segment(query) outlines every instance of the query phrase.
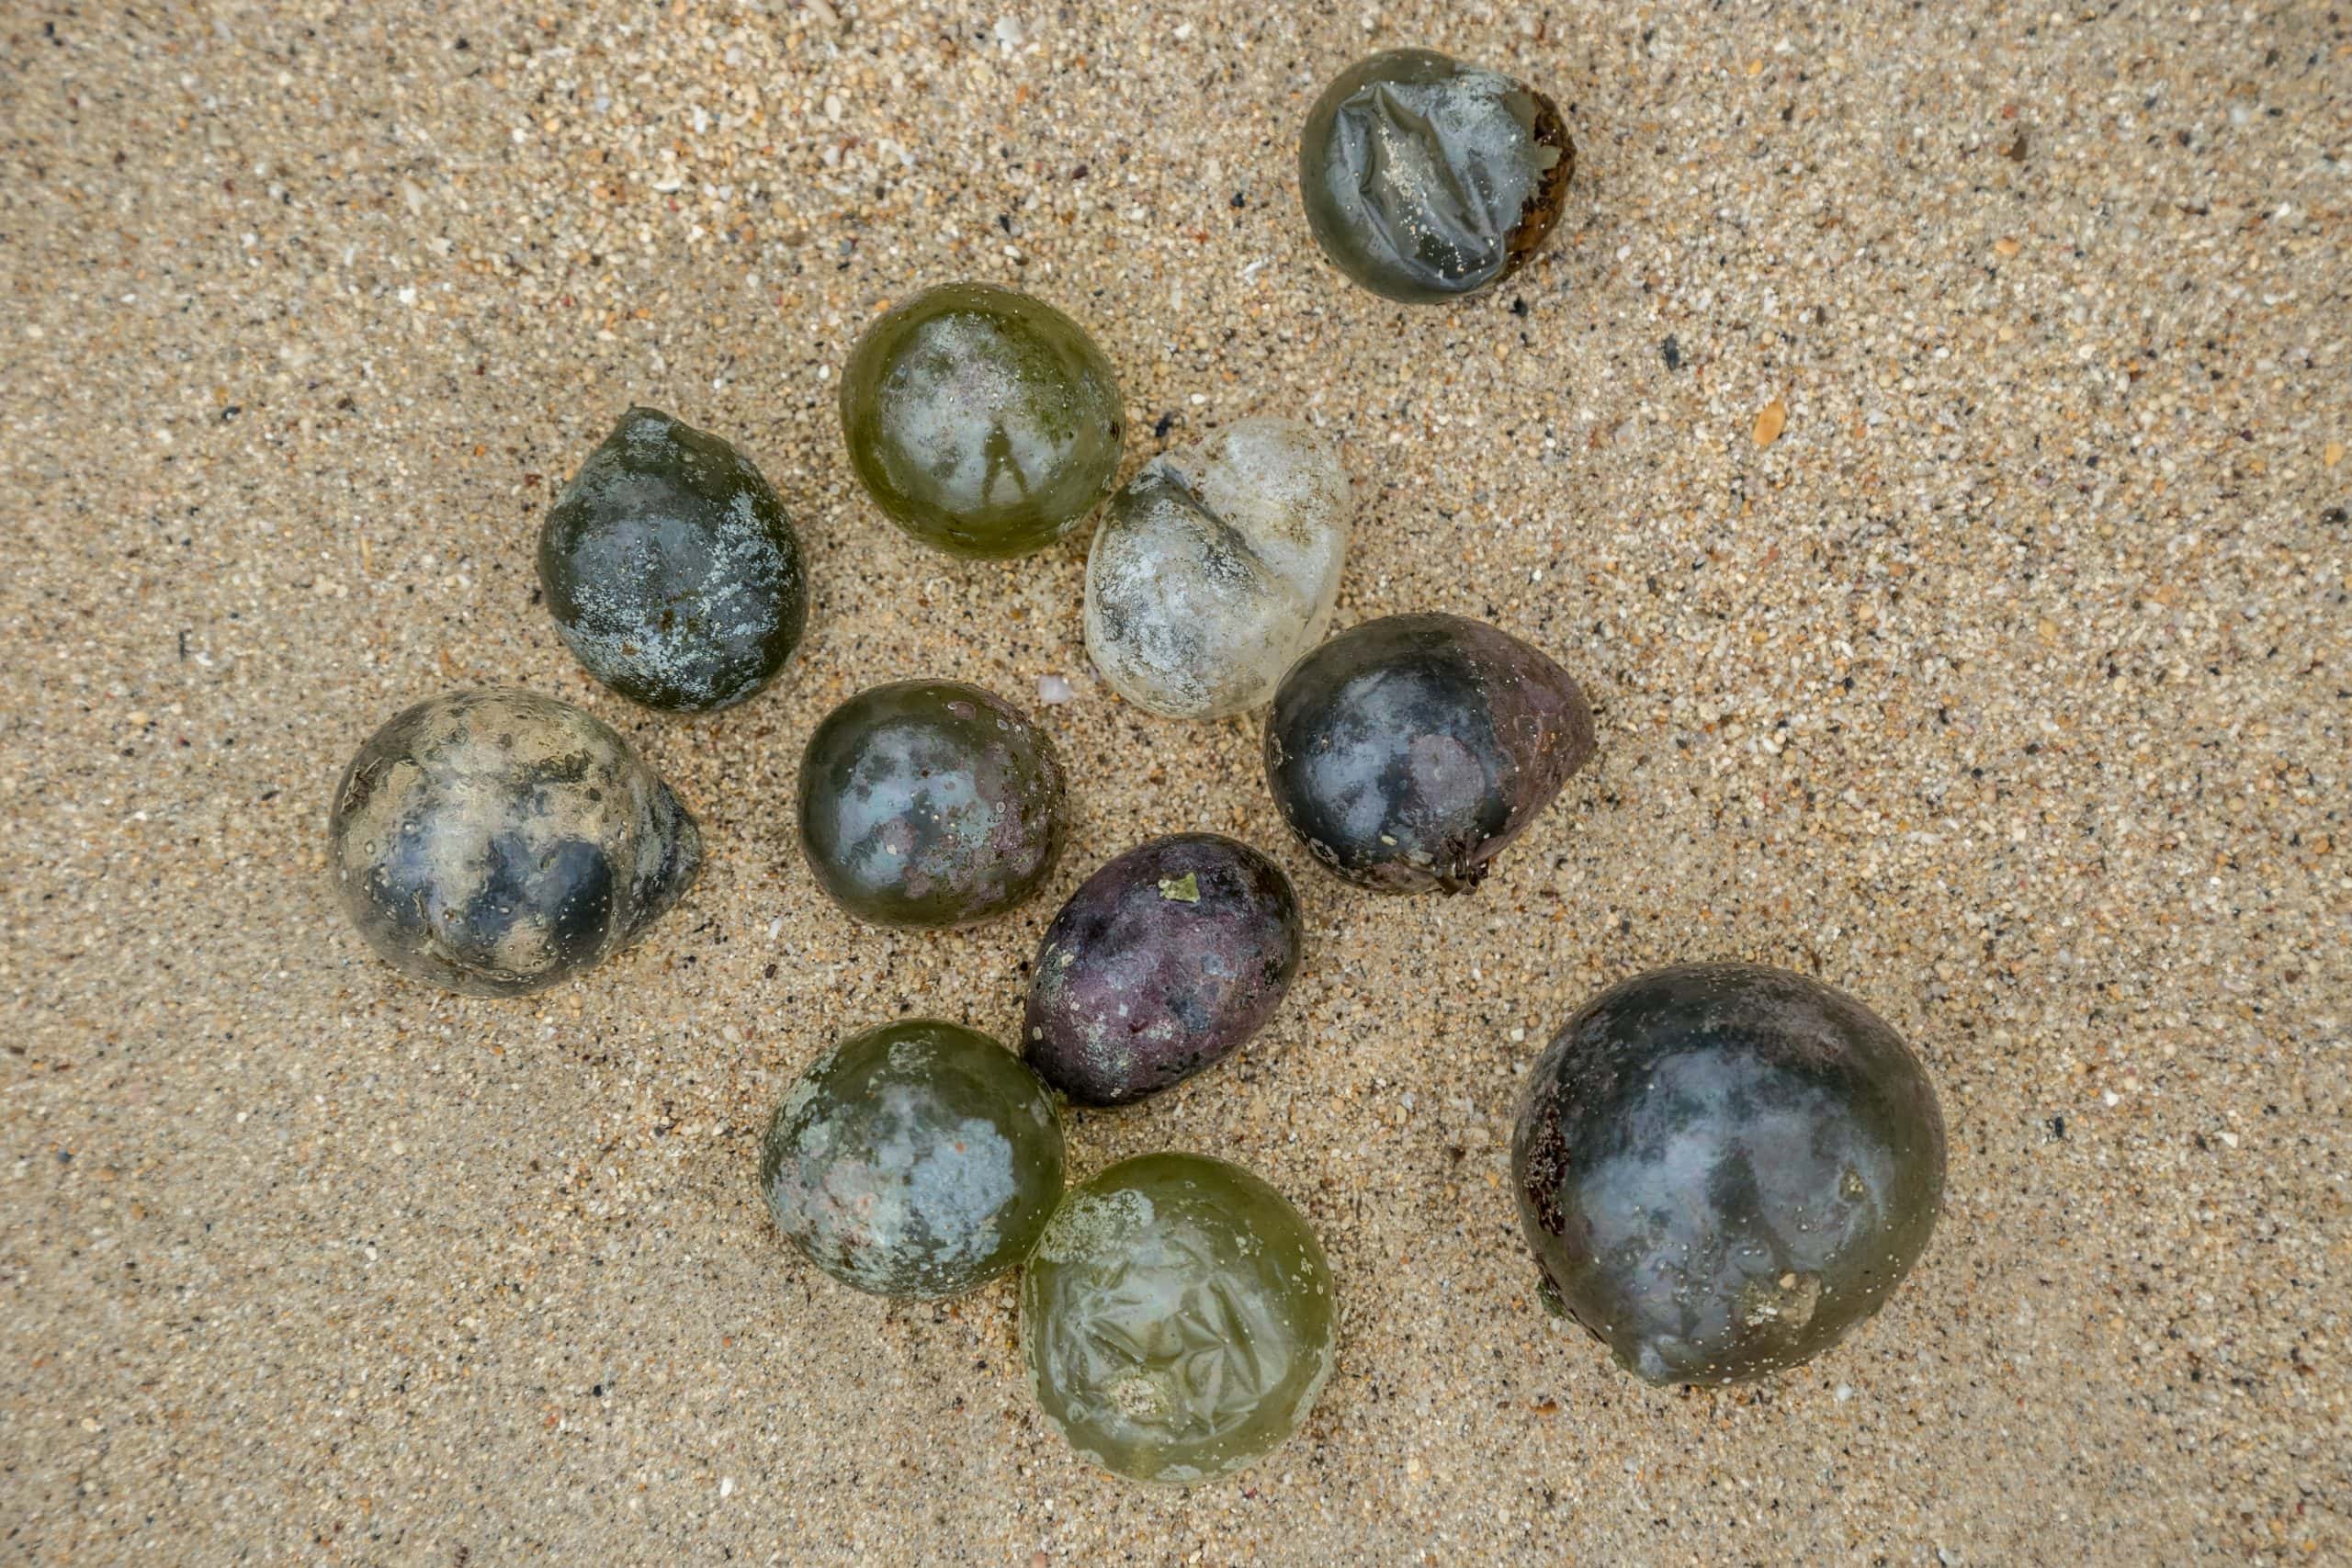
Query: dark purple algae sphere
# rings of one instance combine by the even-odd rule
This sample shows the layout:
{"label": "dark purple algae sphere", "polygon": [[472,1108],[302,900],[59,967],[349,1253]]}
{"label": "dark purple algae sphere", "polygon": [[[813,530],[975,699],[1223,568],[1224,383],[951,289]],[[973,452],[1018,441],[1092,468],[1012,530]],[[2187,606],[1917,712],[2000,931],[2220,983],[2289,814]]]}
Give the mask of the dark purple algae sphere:
{"label": "dark purple algae sphere", "polygon": [[1596,750],[1591,713],[1577,682],[1544,652],[1486,623],[1445,614],[1412,614],[1374,619],[1329,639],[1303,656],[1282,680],[1266,719],[1263,755],[1273,798],[1295,835],[1324,866],[1346,881],[1379,893],[1469,892],[1485,877],[1494,858],[1531,825]]}
{"label": "dark purple algae sphere", "polygon": [[941,929],[974,924],[1003,913],[1029,897],[1048,874],[1065,832],[1065,778],[1050,739],[1008,702],[978,687],[947,681],[911,681],[870,688],[846,700],[817,726],[805,750],[799,781],[799,831],[807,859],[826,894],[853,916],[888,926]]}
{"label": "dark purple algae sphere", "polygon": [[1523,1230],[1557,1303],[1631,1371],[1653,1383],[1726,1383],[1757,1378],[1817,1356],[1878,1309],[1923,1253],[1941,1206],[1946,1136],[1936,1096],[1920,1062],[1891,1027],[1853,998],[1805,976],[1758,964],[1721,964],[1672,967],[1638,976],[1598,996],[1569,1021],[1530,1070],[1514,1138],[1512,1169]]}
{"label": "dark purple algae sphere", "polygon": [[1249,1040],[1272,1016],[1295,974],[1303,944],[1296,895],[1282,868],[1257,850],[1216,834],[1192,832],[1151,840],[1108,862],[1079,887],[1047,929],[1035,963],[1023,1035],[1024,1057],[1042,1078],[1080,1104],[1116,1107],[1160,1091],[1214,1064]]}

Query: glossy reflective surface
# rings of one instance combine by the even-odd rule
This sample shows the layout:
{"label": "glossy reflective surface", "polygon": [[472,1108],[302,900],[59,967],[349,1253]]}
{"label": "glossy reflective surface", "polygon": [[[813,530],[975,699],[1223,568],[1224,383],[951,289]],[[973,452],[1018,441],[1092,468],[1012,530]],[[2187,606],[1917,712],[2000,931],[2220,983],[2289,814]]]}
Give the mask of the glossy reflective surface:
{"label": "glossy reflective surface", "polygon": [[1546,96],[1503,75],[1424,50],[1398,50],[1365,59],[1330,84],[1309,113],[1300,149],[1301,188],[1310,229],[1328,257],[1352,279],[1384,297],[1409,303],[1446,300],[1486,288],[1514,272],[1555,224],[1574,165],[1574,151],[1555,107]]}
{"label": "glossy reflective surface", "polygon": [[760,471],[725,441],[641,406],[628,411],[558,497],[540,534],[537,561],[545,601],[567,646],[595,678],[631,699],[664,710],[701,713],[739,702],[766,684],[786,663],[800,638],[808,609],[799,542]]}
{"label": "glossy reflective surface", "polygon": [[1446,615],[1408,615],[1364,623],[1317,647],[1283,678],[1266,720],[1264,748],[1270,786],[1291,829],[1321,863],[1350,882],[1382,892],[1467,891],[1484,877],[1494,857],[1533,821],[1595,750],[1591,715],[1577,683],[1545,654],[1487,624]]}
{"label": "glossy reflective surface", "polygon": [[362,746],[341,779],[330,811],[329,864],[343,904],[361,934],[385,960],[417,980],[469,995],[511,996],[536,990],[590,966],[633,940],[681,897],[701,864],[701,838],[695,823],[662,781],[605,724],[575,706],[525,691],[495,689],[451,694],[419,704],[394,717]]}
{"label": "glossy reflective surface", "polygon": [[1152,840],[1107,863],[1081,885],[1049,926],[1035,961],[1023,1034],[1023,1055],[1043,1078],[1078,1102],[1100,1107],[1127,1103],[1170,1086],[1217,1061],[1247,1041],[1273,1013],[1297,969],[1303,935],[1295,894],[1282,868],[1252,848],[1216,835],[1196,832]]}
{"label": "glossy reflective surface", "polygon": [[975,923],[1002,913],[1028,897],[1048,874],[1065,831],[1064,776],[1049,739],[1008,703],[979,688],[954,682],[907,682],[868,689],[841,705],[814,730],[804,754],[799,784],[799,835],[809,863],[827,894],[854,916],[893,926],[943,928]]}
{"label": "glossy reflective surface", "polygon": [[1020,556],[1052,543],[1074,528],[1113,488],[1121,452],[1125,422],[1116,380],[1107,361],[1082,330],[1062,312],[1025,295],[981,284],[961,283],[932,288],[886,313],[860,339],[842,375],[839,404],[852,464],[875,502],[913,536],[949,553],[986,558]]}
{"label": "glossy reflective surface", "polygon": [[826,1273],[861,1291],[900,1297],[939,1297],[967,1292],[1021,1261],[1035,1245],[1062,1194],[1062,1132],[1048,1094],[1020,1060],[986,1035],[938,1020],[914,1020],[874,1029],[843,1042],[811,1066],[779,1104],[763,1143],[759,1181],[777,1228]]}
{"label": "glossy reflective surface", "polygon": [[1284,670],[1324,633],[1338,589],[1353,506],[1351,487],[1335,444],[1300,421],[1261,417],[1243,420],[1193,447],[1156,457],[1115,494],[1091,544],[1088,569],[1084,624],[1088,652],[1107,681],[1127,699],[1165,717],[1204,718],[1240,712],[1267,701]]}
{"label": "glossy reflective surface", "polygon": [[1804,976],[1755,964],[1679,966],[1640,976],[1600,996],[1566,1025],[1531,1070],[1513,1145],[1513,1174],[1524,1232],[1559,1302],[1627,1368],[1652,1382],[1732,1382],[1794,1365],[1822,1352],[1879,1307],[1924,1251],[1939,1208],[1946,1160],[1943,1119],[1920,1062],[1889,1027],[1853,998]]}
{"label": "glossy reflective surface", "polygon": [[1199,1155],[1157,1154],[1123,1161],[1070,1191],[1023,1278],[1021,1333],[1040,1408],[1083,1458],[1130,1479],[1170,1483],[1200,1483],[1242,1469],[1276,1448],[1305,1422],[1333,1364],[1334,1300],[1328,1263],[1304,1217],[1272,1188],[1237,1166]]}

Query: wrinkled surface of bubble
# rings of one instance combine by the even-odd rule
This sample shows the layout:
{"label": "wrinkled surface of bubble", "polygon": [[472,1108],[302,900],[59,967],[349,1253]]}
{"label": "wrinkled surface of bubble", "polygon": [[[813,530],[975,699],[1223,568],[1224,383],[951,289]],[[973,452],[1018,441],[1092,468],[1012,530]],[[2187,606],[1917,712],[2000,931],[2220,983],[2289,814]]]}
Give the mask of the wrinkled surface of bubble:
{"label": "wrinkled surface of bubble", "polygon": [[1069,316],[1026,295],[982,284],[960,283],[932,288],[886,313],[860,339],[843,373],[839,398],[844,434],[854,468],[876,504],[909,534],[944,551],[974,558],[1008,558],[1040,549],[1074,529],[1113,487],[1124,442],[1125,416],[1115,376],[1092,340]]}
{"label": "wrinkled surface of bubble", "polygon": [[1164,716],[1206,719],[1262,705],[1285,670],[1325,632],[1338,591],[1353,509],[1351,485],[1334,444],[1307,424],[1281,417],[1242,420],[1194,447],[1154,457],[1114,496],[1090,547],[1083,627],[1089,653],[1108,682],[1131,702]]}
{"label": "wrinkled surface of bubble", "polygon": [[1494,858],[1533,822],[1596,749],[1590,712],[1578,684],[1547,655],[1485,623],[1446,614],[1393,615],[1360,625],[1316,647],[1285,675],[1266,717],[1264,752],[1270,785],[1287,823],[1321,864],[1351,883],[1381,892],[1468,891],[1485,876]]}
{"label": "wrinkled surface of bubble", "polygon": [[1409,49],[1384,52],[1359,62],[1330,84],[1310,112],[1299,149],[1301,188],[1310,229],[1328,257],[1351,278],[1382,296],[1409,304],[1440,301],[1476,291],[1516,271],[1556,223],[1574,164],[1573,146],[1552,100],[1520,82],[1431,51]]}
{"label": "wrinkled surface of bubble", "polygon": [[843,702],[816,728],[805,750],[799,783],[799,830],[808,861],[825,892],[852,915],[885,925],[937,929],[972,924],[1002,913],[1026,898],[1047,875],[1065,832],[1064,775],[1050,739],[1012,705],[980,688],[958,682],[915,681],[871,688]]}
{"label": "wrinkled surface of bubble", "polygon": [[632,941],[681,897],[698,871],[703,848],[696,825],[663,782],[604,723],[575,706],[521,690],[498,689],[453,693],[420,703],[392,718],[360,748],[340,781],[329,815],[330,867],[344,906],[362,935],[384,959],[416,980],[468,994],[511,997],[537,989],[589,967]]}
{"label": "wrinkled surface of bubble", "polygon": [[1062,1130],[1047,1092],[1018,1058],[984,1034],[940,1020],[913,1020],[876,1028],[843,1042],[814,1063],[778,1104],[762,1145],[760,1188],[779,1231],[829,1275],[861,1291],[898,1297],[935,1298],[967,1292],[1020,1262],[1036,1244],[1062,1193],[1064,1157]]}
{"label": "wrinkled surface of bubble", "polygon": [[1333,1365],[1334,1289],[1322,1248],[1303,1216],[1273,1188],[1238,1166],[1203,1156],[1167,1152],[1122,1161],[1069,1192],[1046,1231],[1022,1280],[1022,1337],[1035,1392],[1043,1412],[1084,1459],[1130,1479],[1174,1484],[1201,1483],[1243,1469],[1275,1449],[1305,1422]]}
{"label": "wrinkled surface of bubble", "polygon": [[545,602],[566,645],[594,678],[638,703],[674,712],[706,712],[741,702],[772,680],[797,648],[807,619],[807,594],[799,543],[775,493],[755,467],[725,441],[647,407],[630,408],[559,495],[539,534],[537,567]]}
{"label": "wrinkled surface of bubble", "polygon": [[1599,996],[1565,1026],[1530,1071],[1514,1136],[1512,1168],[1523,1231],[1558,1302],[1629,1370],[1653,1383],[1726,1383],[1762,1376],[1817,1356],[1881,1306],[1924,1251],[1941,1205],[1946,1137],[1936,1095],[1918,1059],[1891,1028],[1852,998],[1797,974],[1748,964],[1678,966],[1636,976]]}

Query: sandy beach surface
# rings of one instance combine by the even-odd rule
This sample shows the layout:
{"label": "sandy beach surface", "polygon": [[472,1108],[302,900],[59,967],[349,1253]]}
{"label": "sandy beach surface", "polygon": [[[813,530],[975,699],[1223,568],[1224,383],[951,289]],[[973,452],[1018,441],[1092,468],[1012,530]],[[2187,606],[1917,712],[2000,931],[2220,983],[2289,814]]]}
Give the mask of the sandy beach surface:
{"label": "sandy beach surface", "polygon": [[[0,1561],[32,1562],[1444,1563],[2342,1562],[2352,1550],[2346,1161],[2352,1155],[2352,6],[2301,3],[1274,6],[860,3],[12,5],[0,7]],[[1192,1493],[1137,1490],[1075,1461],[1024,1388],[1011,1282],[945,1305],[894,1305],[839,1289],[777,1242],[752,1190],[757,1135],[784,1084],[842,1032],[919,1013],[1012,1037],[1038,933],[1090,868],[1157,832],[1229,832],[1279,857],[1306,901],[1306,963],[1273,1025],[1226,1065],[1138,1109],[1072,1118],[1073,1174],[1162,1146],[1227,1154],[1288,1193],[1322,1234],[1341,1295],[1340,1366],[1306,1431],[1248,1476]],[[1125,386],[1128,466],[1257,411],[1306,417],[1342,439],[1363,500],[1335,625],[1420,608],[1483,616],[1555,653],[1593,694],[1600,754],[1473,896],[1383,900],[1317,871],[1272,810],[1251,718],[1187,726],[1145,716],[1091,674],[1080,631],[1084,538],[1012,564],[950,560],[889,528],[848,471],[833,383],[862,324],[919,287],[963,276],[1029,288],[1087,324]],[[1821,976],[1883,1013],[1928,1061],[1951,1129],[1949,1207],[1922,1265],[1881,1315],[1808,1368],[1733,1391],[1651,1390],[1540,1308],[1510,1195],[1507,1145],[1521,1074],[1582,998],[1648,965],[1748,957]],[[447,687],[501,682],[568,697],[617,725],[681,791],[709,835],[700,884],[639,946],[582,980],[523,1001],[469,1001],[406,983],[361,946],[323,879],[326,799],[351,751],[392,712]],[[534,539],[554,491],[633,400],[729,437],[759,464],[798,524],[814,582],[808,640],[778,687],[711,719],[665,720],[594,686],[535,603]],[[923,673],[980,682],[1036,715],[1071,770],[1075,836],[1045,892],[1000,923],[944,937],[858,927],[820,898],[789,834],[798,750],[816,718],[861,686]],[[1555,96],[1580,154],[1559,232],[1521,276],[1458,306],[1402,309],[1343,283],[1310,243],[1295,191],[1296,130],[1319,85],[1366,51],[1408,43],[1507,68]]]}

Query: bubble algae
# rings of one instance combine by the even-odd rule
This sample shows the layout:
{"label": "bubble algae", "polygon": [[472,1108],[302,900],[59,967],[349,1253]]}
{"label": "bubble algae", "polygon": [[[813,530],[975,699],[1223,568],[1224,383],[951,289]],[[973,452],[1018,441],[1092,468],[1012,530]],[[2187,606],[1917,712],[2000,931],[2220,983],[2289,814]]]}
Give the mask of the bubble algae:
{"label": "bubble algae", "polygon": [[1408,48],[1371,56],[1334,79],[1311,109],[1302,137],[1299,158],[1302,195],[1310,229],[1326,255],[1345,274],[1376,294],[1405,303],[1438,302],[1476,292],[1511,274],[1540,246],[1557,220],[1574,165],[1574,148],[1553,101],[1523,84],[1429,51]]}
{"label": "bubble algae", "polygon": [[698,713],[724,707],[755,694],[781,670],[800,640],[808,612],[800,545],[776,497],[756,468],[725,441],[650,408],[632,407],[558,496],[539,534],[537,565],[544,599],[567,646],[594,678],[634,701],[660,709]]}
{"label": "bubble algae", "polygon": [[632,942],[681,897],[698,871],[703,849],[697,826],[665,784],[603,722],[571,705],[516,689],[453,692],[413,705],[389,721],[360,748],[340,780],[329,814],[329,864],[342,902],[359,932],[383,959],[414,979],[466,994],[503,997],[532,992],[589,967]]}
{"label": "bubble algae", "polygon": [[854,916],[885,925],[937,929],[973,924],[1003,913],[1028,897],[1046,876],[1064,837],[1064,774],[1050,739],[1012,705],[978,687],[945,681],[910,681],[871,688],[846,700],[820,723],[806,746],[799,780],[798,831],[807,859],[826,894]]}
{"label": "bubble algae", "polygon": [[1919,1061],[1890,1027],[1852,998],[1799,975],[1756,964],[1724,964],[1679,966],[1640,975],[1596,997],[1566,1025],[1530,1070],[1514,1137],[1512,1171],[1523,1231],[1559,1303],[1630,1371],[1656,1383],[1725,1383],[1757,1378],[1817,1356],[1880,1307],[1924,1251],[1941,1203],[1945,1133],[1936,1095]]}
{"label": "bubble algae", "polygon": [[1081,1457],[1129,1479],[1174,1484],[1203,1483],[1244,1468],[1271,1452],[1304,1424],[1333,1365],[1334,1289],[1322,1248],[1302,1215],[1271,1186],[1236,1165],[1196,1154],[1161,1153],[1124,1160],[1069,1192],[1023,1273],[1021,1322],[1024,1352],[1039,1406]]}
{"label": "bubble algae", "polygon": [[913,1020],[874,1028],[841,1043],[809,1067],[779,1103],[763,1142],[758,1182],[778,1230],[824,1272],[858,1290],[894,1297],[935,1298],[966,1292],[1019,1263],[1036,1244],[1062,1195],[1064,1139],[1049,1094],[1018,1058],[985,1034],[939,1020]]}
{"label": "bubble algae", "polygon": [[1351,883],[1380,892],[1468,891],[1485,876],[1494,858],[1537,818],[1596,749],[1590,711],[1577,683],[1548,656],[1491,626],[1448,614],[1388,616],[1360,625],[1314,648],[1283,677],[1265,721],[1264,751],[1270,786],[1286,821],[1320,863]]}
{"label": "bubble algae", "polygon": [[1338,590],[1353,504],[1351,483],[1334,444],[1306,423],[1283,418],[1256,416],[1228,426],[1195,447],[1154,457],[1114,496],[1091,546],[1084,604],[1084,636],[1091,658],[1108,682],[1129,701],[1163,716],[1206,719],[1262,705],[1289,665],[1324,634]]}
{"label": "bubble algae", "polygon": [[1189,833],[1153,840],[1104,863],[1080,886],[1048,926],[1034,964],[1023,1034],[1023,1055],[1044,1079],[1079,1103],[1102,1107],[1129,1103],[1196,1074],[1238,1048],[1269,1021],[1297,970],[1303,929],[1295,893],[1282,868],[1254,848],[1212,833]]}
{"label": "bubble algae", "polygon": [[948,553],[973,558],[1008,558],[1034,552],[1069,533],[1114,486],[1125,421],[1116,378],[1104,357],[1077,322],[1040,300],[988,284],[956,283],[932,288],[888,311],[865,332],[853,351],[840,385],[840,410],[852,466],[876,504],[912,536]]}

